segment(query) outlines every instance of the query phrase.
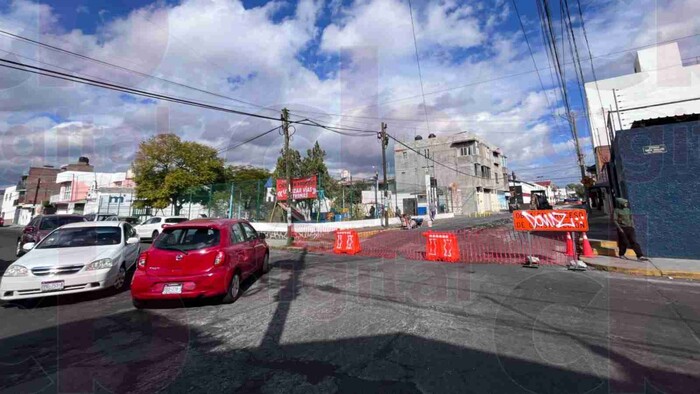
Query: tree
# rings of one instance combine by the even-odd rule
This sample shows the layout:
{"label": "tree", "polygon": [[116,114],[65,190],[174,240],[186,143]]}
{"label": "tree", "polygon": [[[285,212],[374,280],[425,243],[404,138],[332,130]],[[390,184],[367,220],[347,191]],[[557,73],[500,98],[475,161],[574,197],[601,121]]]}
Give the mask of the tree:
{"label": "tree", "polygon": [[141,143],[132,166],[136,185],[136,196],[140,201],[140,205],[145,205],[160,209],[173,205],[175,214],[179,215],[184,203],[190,196],[192,189],[212,184],[220,180],[224,173],[223,160],[217,156],[217,151],[210,147],[195,142],[183,141],[175,134],[159,134]]}
{"label": "tree", "polygon": [[308,149],[306,152],[306,157],[302,160],[301,167],[303,176],[313,176],[315,175],[319,177],[319,181],[326,197],[333,198],[339,189],[338,183],[331,177],[325,164],[326,152],[322,149],[317,141],[312,149]]}
{"label": "tree", "polygon": [[[294,149],[290,149],[289,155],[290,157],[290,170],[292,178],[299,178],[304,176],[302,170],[302,160],[300,152]],[[276,179],[286,179],[287,176],[286,171],[286,162],[284,152],[282,149],[280,152],[275,169],[273,172],[273,177]]]}
{"label": "tree", "polygon": [[241,208],[247,211],[252,215],[254,209],[256,216],[261,213],[259,205],[264,204],[266,195],[265,183],[270,178],[271,174],[267,169],[250,166],[227,166],[224,170],[224,176],[225,182],[233,184],[233,197],[234,205],[239,204]]}
{"label": "tree", "polygon": [[583,198],[585,194],[584,188],[585,187],[581,184],[572,183],[567,185],[567,190],[574,190],[576,194],[579,198]]}

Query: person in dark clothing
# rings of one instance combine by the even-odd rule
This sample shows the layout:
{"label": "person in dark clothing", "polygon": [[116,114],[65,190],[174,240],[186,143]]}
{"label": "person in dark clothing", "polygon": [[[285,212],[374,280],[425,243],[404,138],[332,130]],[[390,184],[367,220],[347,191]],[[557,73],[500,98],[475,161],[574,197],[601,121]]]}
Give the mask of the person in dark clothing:
{"label": "person in dark clothing", "polygon": [[618,198],[617,201],[617,206],[614,211],[614,222],[618,231],[618,239],[619,257],[622,259],[627,259],[625,256],[626,250],[631,247],[634,250],[638,260],[643,261],[648,261],[648,258],[644,257],[641,248],[636,239],[634,224],[628,201],[626,199]]}
{"label": "person in dark clothing", "polygon": [[375,207],[373,204],[370,208],[369,213],[370,218],[375,218],[375,211],[376,213]]}

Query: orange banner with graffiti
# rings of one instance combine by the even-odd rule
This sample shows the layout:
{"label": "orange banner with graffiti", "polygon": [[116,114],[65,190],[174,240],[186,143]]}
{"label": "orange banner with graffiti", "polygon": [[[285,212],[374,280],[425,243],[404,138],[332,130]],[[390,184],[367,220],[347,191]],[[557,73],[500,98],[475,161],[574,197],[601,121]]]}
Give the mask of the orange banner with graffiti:
{"label": "orange banner with graffiti", "polygon": [[588,220],[586,211],[581,209],[563,209],[561,210],[521,210],[513,212],[513,217],[514,229],[517,231],[550,231],[573,232],[587,232],[589,228]]}

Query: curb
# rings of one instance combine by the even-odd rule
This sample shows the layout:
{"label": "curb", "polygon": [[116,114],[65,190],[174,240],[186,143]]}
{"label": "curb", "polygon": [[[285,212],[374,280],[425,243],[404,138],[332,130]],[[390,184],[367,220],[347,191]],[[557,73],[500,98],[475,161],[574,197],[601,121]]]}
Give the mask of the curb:
{"label": "curb", "polygon": [[598,263],[589,259],[583,261],[590,267],[596,270],[603,271],[621,273],[636,276],[659,277],[669,277],[681,279],[700,280],[700,272],[684,271],[663,271],[655,267],[637,268],[633,268],[623,267]]}

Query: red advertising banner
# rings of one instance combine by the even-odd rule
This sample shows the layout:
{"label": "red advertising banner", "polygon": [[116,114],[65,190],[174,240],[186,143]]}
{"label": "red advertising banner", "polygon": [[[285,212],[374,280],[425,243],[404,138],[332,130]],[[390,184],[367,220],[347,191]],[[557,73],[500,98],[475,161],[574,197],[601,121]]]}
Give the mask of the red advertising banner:
{"label": "red advertising banner", "polygon": [[[292,179],[292,195],[294,200],[313,199],[317,199],[317,179],[316,175],[311,177]],[[287,183],[285,179],[277,179],[276,184],[276,191],[277,201],[287,201]]]}
{"label": "red advertising banner", "polygon": [[570,209],[564,210],[529,210],[513,211],[514,230],[519,231],[550,231],[573,232],[587,232],[589,228],[586,210]]}

